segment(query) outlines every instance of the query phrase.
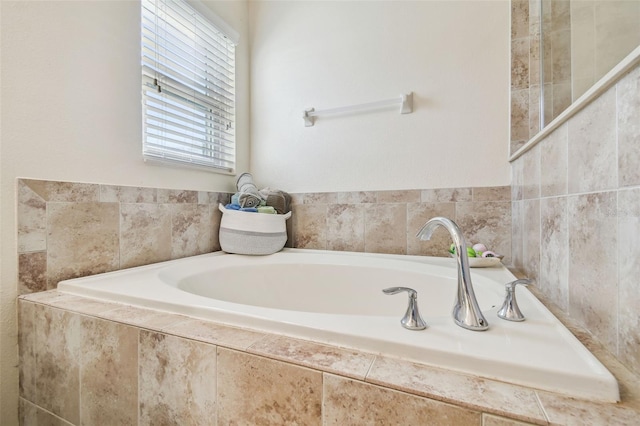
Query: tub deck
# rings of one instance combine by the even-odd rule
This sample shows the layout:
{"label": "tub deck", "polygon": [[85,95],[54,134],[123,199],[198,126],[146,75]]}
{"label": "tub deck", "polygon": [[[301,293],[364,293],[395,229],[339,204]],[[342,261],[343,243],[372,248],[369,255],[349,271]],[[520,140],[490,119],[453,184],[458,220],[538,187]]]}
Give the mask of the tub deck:
{"label": "tub deck", "polygon": [[[468,331],[455,325],[450,315],[456,290],[456,268],[454,259],[414,256],[403,256],[287,249],[273,255],[256,257],[231,255],[220,252],[61,282],[58,291],[173,312],[223,323],[376,353],[487,378],[587,399],[611,402],[619,400],[618,384],[609,371],[524,287],[517,290],[518,303],[527,320],[519,323],[500,320],[496,314],[504,299],[504,284],[516,278],[504,267],[472,269],[472,277],[479,304],[490,324],[490,329],[483,332]],[[405,286],[417,289],[420,309],[429,328],[422,331],[410,331],[401,327],[399,322],[406,308],[406,295],[385,296],[381,290],[392,286]]]}

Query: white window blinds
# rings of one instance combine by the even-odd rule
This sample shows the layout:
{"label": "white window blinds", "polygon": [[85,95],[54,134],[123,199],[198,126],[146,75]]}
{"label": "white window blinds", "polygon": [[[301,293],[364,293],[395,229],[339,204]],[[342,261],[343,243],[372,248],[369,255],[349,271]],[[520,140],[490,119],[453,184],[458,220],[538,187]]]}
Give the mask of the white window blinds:
{"label": "white window blinds", "polygon": [[143,105],[143,154],[145,159],[184,163],[230,173],[234,172],[235,156],[235,43],[195,9],[182,0],[141,0],[141,13],[142,101]]}

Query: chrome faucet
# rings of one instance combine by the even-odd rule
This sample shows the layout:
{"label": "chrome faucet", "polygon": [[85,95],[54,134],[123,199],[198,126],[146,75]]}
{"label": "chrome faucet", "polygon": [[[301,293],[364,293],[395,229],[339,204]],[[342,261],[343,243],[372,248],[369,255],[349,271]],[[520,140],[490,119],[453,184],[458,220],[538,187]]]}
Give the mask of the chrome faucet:
{"label": "chrome faucet", "polygon": [[526,286],[532,283],[530,279],[519,279],[505,284],[505,301],[497,314],[500,318],[511,321],[524,321],[525,317],[520,310],[516,300],[515,289],[518,284]]}
{"label": "chrome faucet", "polygon": [[421,240],[429,240],[437,227],[442,226],[448,230],[455,245],[458,275],[458,287],[457,294],[452,314],[456,324],[464,328],[475,331],[483,331],[489,329],[489,324],[483,315],[480,309],[475,296],[471,279],[465,238],[456,223],[449,219],[442,217],[434,217],[425,224],[415,236]]}
{"label": "chrome faucet", "polygon": [[428,327],[422,318],[419,312],[417,298],[417,293],[414,289],[405,287],[392,287],[381,290],[386,294],[391,295],[396,294],[404,291],[407,292],[409,297],[408,302],[408,306],[405,314],[401,321],[401,325],[405,328],[411,330],[422,330]]}

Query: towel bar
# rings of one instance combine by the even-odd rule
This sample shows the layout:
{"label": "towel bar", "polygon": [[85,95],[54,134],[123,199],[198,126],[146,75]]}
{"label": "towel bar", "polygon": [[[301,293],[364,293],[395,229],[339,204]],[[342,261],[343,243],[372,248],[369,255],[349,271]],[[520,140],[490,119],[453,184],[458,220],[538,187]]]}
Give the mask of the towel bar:
{"label": "towel bar", "polygon": [[314,117],[322,115],[327,115],[345,113],[364,110],[373,109],[399,104],[400,104],[400,114],[407,114],[413,112],[413,94],[411,91],[410,93],[401,95],[400,97],[373,102],[354,105],[321,110],[316,111],[314,108],[309,108],[303,111],[303,118],[305,123],[305,127],[310,127],[314,125]]}

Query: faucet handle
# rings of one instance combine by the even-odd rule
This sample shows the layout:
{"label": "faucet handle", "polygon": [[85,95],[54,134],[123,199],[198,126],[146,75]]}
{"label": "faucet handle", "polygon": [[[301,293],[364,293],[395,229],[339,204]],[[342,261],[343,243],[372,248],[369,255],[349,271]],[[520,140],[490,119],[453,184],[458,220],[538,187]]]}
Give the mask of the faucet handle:
{"label": "faucet handle", "polygon": [[516,300],[515,289],[518,284],[526,286],[532,283],[530,279],[519,279],[505,284],[505,288],[506,294],[504,303],[497,314],[500,318],[511,321],[524,321],[525,317],[520,310]]}
{"label": "faucet handle", "polygon": [[422,330],[427,328],[427,324],[422,319],[418,309],[417,298],[417,293],[414,289],[406,287],[391,287],[382,290],[386,295],[391,295],[406,291],[409,297],[408,306],[405,314],[401,321],[403,327],[410,330]]}

